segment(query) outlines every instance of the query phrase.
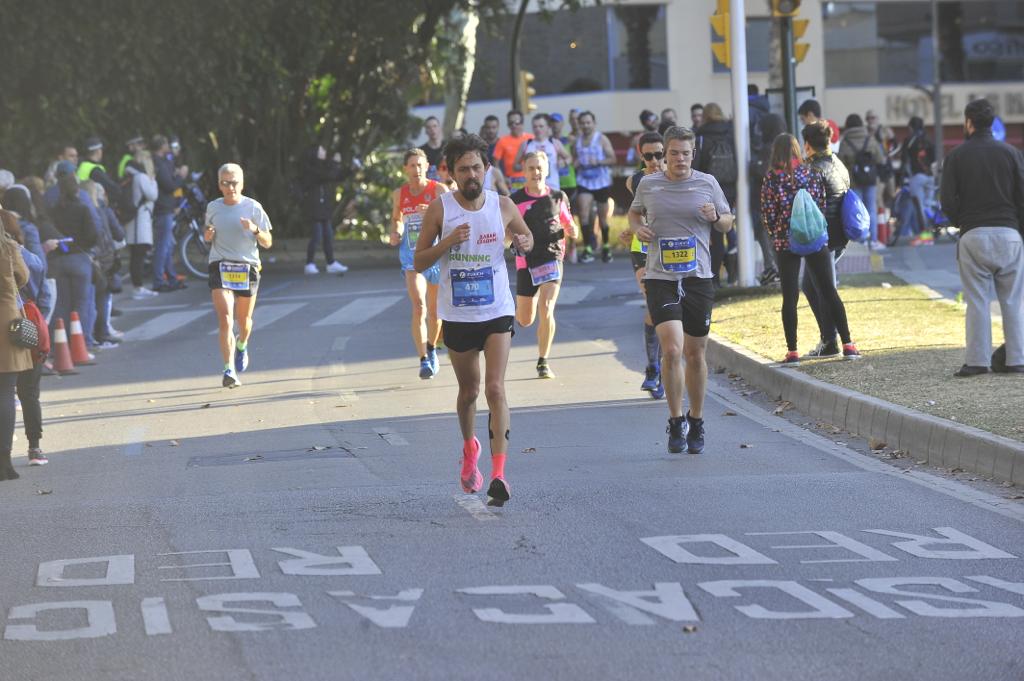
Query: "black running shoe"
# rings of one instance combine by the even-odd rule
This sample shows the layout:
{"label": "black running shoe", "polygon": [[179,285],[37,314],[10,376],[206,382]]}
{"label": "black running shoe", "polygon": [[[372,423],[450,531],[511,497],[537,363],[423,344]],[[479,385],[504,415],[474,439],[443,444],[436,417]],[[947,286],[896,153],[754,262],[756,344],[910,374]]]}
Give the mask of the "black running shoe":
{"label": "black running shoe", "polygon": [[507,482],[501,477],[497,477],[492,480],[487,493],[488,499],[487,506],[502,507],[510,498],[510,488]]}
{"label": "black running shoe", "polygon": [[613,259],[610,247],[604,246],[602,250],[602,261],[605,263],[610,263]]}
{"label": "black running shoe", "polygon": [[671,453],[682,453],[686,442],[688,426],[686,418],[682,417],[670,417],[668,421],[669,426],[665,429],[668,436],[668,451]]}
{"label": "black running shoe", "polygon": [[838,356],[841,352],[840,347],[834,338],[829,341],[820,341],[816,347],[805,355],[804,358],[811,359]]}
{"label": "black running shoe", "polygon": [[686,438],[687,449],[689,454],[699,454],[703,452],[705,444],[704,439],[704,423],[703,419],[695,419],[687,413],[686,419],[688,426],[688,430]]}

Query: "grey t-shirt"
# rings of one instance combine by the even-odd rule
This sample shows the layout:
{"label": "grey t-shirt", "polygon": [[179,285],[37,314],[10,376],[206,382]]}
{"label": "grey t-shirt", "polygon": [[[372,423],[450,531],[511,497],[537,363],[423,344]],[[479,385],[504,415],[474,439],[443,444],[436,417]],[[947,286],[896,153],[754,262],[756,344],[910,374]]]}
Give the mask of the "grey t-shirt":
{"label": "grey t-shirt", "polygon": [[713,276],[711,265],[710,248],[711,224],[700,216],[699,209],[705,203],[714,203],[720,216],[731,213],[731,208],[717,180],[711,175],[694,170],[687,180],[669,180],[662,171],[646,176],[638,185],[631,208],[646,213],[648,225],[656,236],[649,245],[645,278],[675,281],[685,277],[709,278]]}
{"label": "grey t-shirt", "polygon": [[215,235],[210,249],[209,262],[224,260],[236,262],[244,262],[259,266],[260,260],[256,236],[242,225],[241,218],[247,218],[256,224],[260,232],[269,232],[272,228],[270,221],[260,203],[248,197],[243,197],[238,203],[230,206],[224,203],[224,199],[217,199],[207,205],[205,224],[215,227]]}

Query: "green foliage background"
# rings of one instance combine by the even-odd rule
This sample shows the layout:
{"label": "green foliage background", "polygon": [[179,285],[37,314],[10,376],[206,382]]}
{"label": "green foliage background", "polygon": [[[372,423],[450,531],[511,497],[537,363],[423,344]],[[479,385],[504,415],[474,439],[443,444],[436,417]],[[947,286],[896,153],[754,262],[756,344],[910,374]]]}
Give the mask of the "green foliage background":
{"label": "green foliage background", "polygon": [[420,123],[409,115],[409,105],[421,98],[440,17],[459,4],[456,0],[391,0],[379,3],[350,0],[219,0],[92,0],[85,2],[42,0],[27,4],[1,0],[0,57],[0,164],[19,175],[40,174],[59,146],[97,133],[106,141],[106,164],[115,165],[127,136],[139,130],[147,137],[157,132],[179,134],[193,169],[213,169],[226,160],[241,163],[247,172],[247,191],[267,205],[278,223],[303,232],[289,187],[304,151],[317,142],[341,153],[343,166],[352,169],[341,186],[342,195],[364,208],[348,222],[356,233],[373,233],[374,206],[398,180],[398,164],[380,151],[405,142]]}

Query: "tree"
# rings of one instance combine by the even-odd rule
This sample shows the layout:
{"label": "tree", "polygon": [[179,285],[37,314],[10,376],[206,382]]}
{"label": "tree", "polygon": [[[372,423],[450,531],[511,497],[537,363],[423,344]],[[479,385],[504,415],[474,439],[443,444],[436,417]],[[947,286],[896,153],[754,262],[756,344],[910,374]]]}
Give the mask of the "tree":
{"label": "tree", "polygon": [[662,7],[657,6],[620,6],[615,6],[615,12],[626,28],[627,36],[627,49],[629,68],[629,87],[633,89],[647,89],[651,87],[651,70],[650,66],[651,56],[649,37],[650,31]]}

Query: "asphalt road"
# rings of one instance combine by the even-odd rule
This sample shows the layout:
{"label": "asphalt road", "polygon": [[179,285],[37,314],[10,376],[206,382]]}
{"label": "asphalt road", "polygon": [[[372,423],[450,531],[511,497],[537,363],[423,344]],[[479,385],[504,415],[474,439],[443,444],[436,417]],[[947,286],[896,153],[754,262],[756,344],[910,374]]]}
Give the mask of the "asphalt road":
{"label": "asphalt road", "polygon": [[[4,681],[96,680],[643,679],[1024,679],[1024,507],[1008,503],[999,488],[979,489],[920,472],[906,473],[792,424],[734,392],[725,376],[713,377],[706,413],[708,446],[703,456],[669,455],[665,446],[666,406],[638,391],[643,363],[640,309],[627,262],[569,267],[552,363],[556,380],[535,379],[535,332],[521,329],[515,339],[506,383],[513,412],[508,476],[514,498],[501,510],[459,490],[455,379],[444,355],[439,378],[421,382],[408,333],[408,301],[394,268],[311,278],[270,270],[258,303],[250,369],[238,390],[221,389],[213,318],[204,284],[145,303],[125,301],[119,324],[133,339],[73,377],[43,379],[48,467],[30,469],[18,458],[21,481],[0,483],[0,678]],[[487,432],[483,400],[478,432]]]}

